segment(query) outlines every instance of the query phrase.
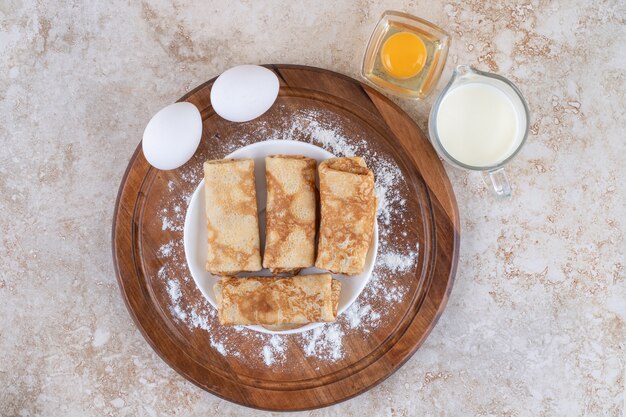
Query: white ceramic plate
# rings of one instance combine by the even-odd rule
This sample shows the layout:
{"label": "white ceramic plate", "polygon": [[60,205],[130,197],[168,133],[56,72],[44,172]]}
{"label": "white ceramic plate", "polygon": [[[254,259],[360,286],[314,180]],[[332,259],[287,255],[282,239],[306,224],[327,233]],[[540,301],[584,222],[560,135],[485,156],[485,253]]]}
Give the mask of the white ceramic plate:
{"label": "white ceramic plate", "polygon": [[[186,258],[192,277],[203,294],[212,306],[216,308],[216,301],[212,286],[221,278],[211,274],[205,270],[208,247],[207,228],[205,213],[204,180],[202,180],[193,194],[187,210],[184,227],[184,245]],[[250,158],[255,160],[255,169],[257,202],[258,206],[261,243],[261,248],[264,248],[266,193],[265,166],[264,157],[271,155],[281,154],[292,155],[303,155],[315,159],[319,162],[335,156],[327,151],[317,146],[302,142],[285,140],[268,140],[243,147],[230,154],[225,158]],[[378,240],[378,226],[375,222],[373,240],[367,255],[364,272],[356,276],[332,275],[343,284],[338,306],[338,314],[342,313],[353,303],[369,281],[375,262]],[[245,326],[250,329],[268,334],[279,334],[300,333],[323,325],[323,323],[312,323],[299,328],[282,331],[272,331],[260,326]],[[237,276],[272,276],[268,269],[264,269],[260,272],[242,273]],[[327,272],[316,268],[305,268],[300,274]]]}

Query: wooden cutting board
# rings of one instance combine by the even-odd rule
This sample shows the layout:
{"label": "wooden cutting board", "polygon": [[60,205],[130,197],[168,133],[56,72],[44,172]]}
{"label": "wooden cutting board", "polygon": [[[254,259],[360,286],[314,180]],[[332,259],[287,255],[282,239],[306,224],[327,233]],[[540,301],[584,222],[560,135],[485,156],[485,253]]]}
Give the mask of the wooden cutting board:
{"label": "wooden cutting board", "polygon": [[[277,102],[266,114],[250,122],[240,124],[227,122],[215,114],[210,104],[211,80],[182,97],[200,109],[203,120],[202,142],[194,158],[182,167],[171,171],[157,171],[146,162],[139,145],[131,159],[120,186],[114,217],[112,235],[113,258],[122,295],[132,318],[147,341],[166,363],[196,385],[224,399],[250,407],[272,410],[302,410],[328,406],[363,393],[388,377],[410,358],[429,334],[443,310],[453,283],[458,258],[459,236],[458,210],[452,189],[443,167],[427,138],[407,114],[381,94],[354,79],[323,69],[289,65],[268,65],[280,78],[281,88]],[[271,138],[293,139],[312,142],[335,153],[364,150],[367,157],[390,161],[401,174],[402,184],[389,183],[395,196],[392,203],[402,206],[401,213],[378,221],[387,245],[416,249],[415,262],[408,265],[389,261],[399,254],[388,248],[388,253],[379,251],[380,268],[351,313],[319,332],[300,335],[270,336],[243,329],[224,328],[217,323],[215,312],[195,286],[184,260],[183,225],[188,198],[201,179],[201,165],[204,160],[221,158],[242,145]],[[388,175],[389,162],[375,169],[376,176]],[[337,148],[338,136],[344,147]]]}

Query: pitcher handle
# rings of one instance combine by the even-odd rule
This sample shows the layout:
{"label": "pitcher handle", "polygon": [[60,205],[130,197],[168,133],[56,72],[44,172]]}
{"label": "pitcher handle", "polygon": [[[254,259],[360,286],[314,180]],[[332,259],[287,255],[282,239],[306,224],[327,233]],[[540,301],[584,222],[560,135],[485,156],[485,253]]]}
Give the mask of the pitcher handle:
{"label": "pitcher handle", "polygon": [[[490,182],[495,193],[499,197],[511,197],[511,187],[506,174],[504,168],[499,168],[489,171],[483,172],[483,178],[488,187]],[[487,181],[487,176],[490,181]]]}

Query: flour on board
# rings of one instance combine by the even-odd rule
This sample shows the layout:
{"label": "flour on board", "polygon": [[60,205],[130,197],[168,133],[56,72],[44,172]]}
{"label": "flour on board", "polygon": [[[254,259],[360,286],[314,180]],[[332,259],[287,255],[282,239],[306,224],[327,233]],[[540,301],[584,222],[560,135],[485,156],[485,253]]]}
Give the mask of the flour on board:
{"label": "flour on board", "polygon": [[[191,281],[188,273],[181,275],[177,271],[187,271],[181,233],[178,240],[170,241],[162,245],[157,252],[163,263],[156,277],[165,282],[169,309],[175,320],[185,324],[191,330],[200,329],[206,333],[210,346],[221,355],[245,360],[238,343],[243,338],[260,343],[260,348],[253,353],[258,355],[257,362],[269,367],[278,367],[285,363],[288,346],[297,346],[305,357],[313,357],[322,361],[339,361],[345,356],[343,341],[345,336],[352,332],[368,333],[375,329],[383,322],[386,312],[402,302],[410,287],[405,283],[399,282],[397,275],[407,273],[417,268],[419,245],[409,246],[401,238],[408,236],[403,227],[410,215],[406,210],[408,190],[406,182],[399,167],[390,156],[380,154],[370,149],[364,137],[346,137],[341,120],[335,120],[333,114],[320,110],[311,109],[298,111],[285,118],[291,121],[287,125],[277,127],[259,122],[250,133],[241,135],[236,141],[223,142],[221,150],[225,155],[243,146],[262,140],[303,140],[323,147],[337,156],[362,155],[375,175],[376,181],[375,185],[378,202],[379,245],[375,268],[370,280],[359,297],[336,321],[303,333],[285,336],[264,334],[250,330],[243,326],[220,326],[217,320],[217,312],[204,298],[196,304],[187,303],[180,285]],[[162,229],[175,232],[183,232],[185,209],[189,203],[191,192],[180,196],[176,201],[167,201],[161,212]],[[181,180],[195,186],[202,178],[202,168],[197,166],[182,172]],[[178,186],[170,180],[168,190],[173,194]]]}

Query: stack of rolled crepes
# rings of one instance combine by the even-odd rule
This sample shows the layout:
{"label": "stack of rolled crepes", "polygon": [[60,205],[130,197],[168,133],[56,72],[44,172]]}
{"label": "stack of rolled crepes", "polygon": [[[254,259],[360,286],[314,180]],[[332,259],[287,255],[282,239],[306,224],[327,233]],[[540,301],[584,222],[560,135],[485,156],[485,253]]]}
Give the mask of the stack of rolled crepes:
{"label": "stack of rolled crepes", "polygon": [[231,275],[269,268],[271,272],[297,274],[301,269],[314,266],[336,273],[354,275],[362,272],[373,234],[376,206],[374,187],[374,176],[361,157],[332,158],[321,163],[319,168],[321,217],[318,242],[316,246],[318,196],[315,185],[316,161],[302,156],[276,155],[265,158],[267,191],[265,250],[262,263],[261,258],[253,159],[207,161],[204,165],[206,209],[208,233],[208,252],[206,268],[211,273],[225,276],[214,287],[218,306],[220,323],[226,325],[246,325],[259,324],[274,330],[283,330],[314,322],[330,322],[336,319],[341,284],[328,273],[285,277],[235,277]]}

